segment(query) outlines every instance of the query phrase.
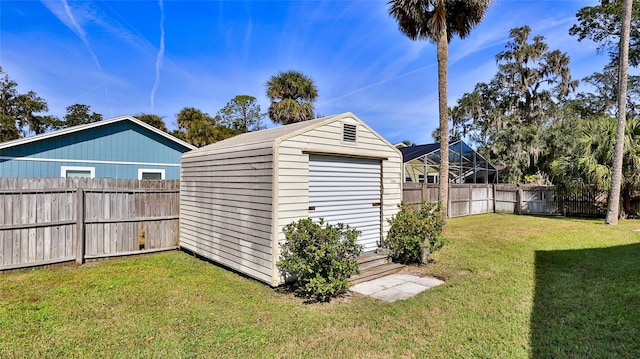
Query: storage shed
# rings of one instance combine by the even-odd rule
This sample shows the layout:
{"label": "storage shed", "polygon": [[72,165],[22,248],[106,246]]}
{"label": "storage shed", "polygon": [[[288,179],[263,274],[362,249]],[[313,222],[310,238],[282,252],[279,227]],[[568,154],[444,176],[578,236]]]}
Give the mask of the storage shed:
{"label": "storage shed", "polygon": [[387,219],[398,212],[398,205],[402,199],[402,155],[397,149],[350,112],[245,134],[194,150],[183,155],[181,165],[180,246],[189,251],[274,286],[281,284],[283,279],[276,265],[280,255],[280,243],[285,240],[282,227],[292,222],[309,217],[315,220],[323,218],[330,223],[342,222],[363,232],[358,239],[365,252],[375,251],[384,241],[389,226]]}

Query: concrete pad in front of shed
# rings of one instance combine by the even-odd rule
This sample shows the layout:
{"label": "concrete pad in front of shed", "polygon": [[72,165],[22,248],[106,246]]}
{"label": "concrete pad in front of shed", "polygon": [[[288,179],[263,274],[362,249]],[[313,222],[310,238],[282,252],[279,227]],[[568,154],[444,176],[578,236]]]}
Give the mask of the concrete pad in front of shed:
{"label": "concrete pad in front of shed", "polygon": [[416,295],[424,290],[429,288],[422,285],[410,282],[407,282],[394,287],[394,289],[413,295]]}
{"label": "concrete pad in front of shed", "polygon": [[416,295],[424,290],[445,283],[437,278],[427,277],[423,277],[407,274],[392,274],[386,276],[352,286],[350,290],[355,292],[389,302],[393,302],[400,299],[406,299]]}
{"label": "concrete pad in front of shed", "polygon": [[382,291],[372,294],[371,296],[378,299],[388,302],[393,302],[397,300],[410,298],[415,295],[392,288],[389,288]]}
{"label": "concrete pad in front of shed", "polygon": [[443,281],[436,278],[430,277],[417,277],[419,278],[411,281],[413,282],[422,285],[423,285],[429,288],[445,283]]}

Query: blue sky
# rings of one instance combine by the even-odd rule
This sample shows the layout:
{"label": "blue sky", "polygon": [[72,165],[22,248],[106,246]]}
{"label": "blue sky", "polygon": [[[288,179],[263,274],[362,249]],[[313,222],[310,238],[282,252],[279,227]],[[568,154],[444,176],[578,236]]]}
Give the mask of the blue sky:
{"label": "blue sky", "polygon": [[[265,113],[269,105],[265,92],[265,82],[279,71],[296,70],[314,78],[319,91],[315,112],[323,116],[351,111],[391,142],[410,140],[417,143],[432,142],[431,134],[437,126],[437,77],[435,45],[425,41],[413,42],[400,32],[394,19],[389,16],[387,1],[345,0],[319,1],[125,1],[69,1],[1,0],[0,5],[0,66],[18,85],[19,92],[34,91],[49,103],[50,114],[62,117],[67,106],[77,103],[86,104],[106,118],[127,114],[151,113],[163,116],[169,128],[175,128],[175,115],[184,107],[194,107],[213,115],[237,94],[254,95]],[[551,49],[559,49],[570,55],[572,76],[578,80],[601,69],[607,58],[596,53],[595,44],[568,36],[568,29],[576,22],[575,15],[580,8],[599,2],[566,0],[554,1],[494,0],[483,22],[465,40],[453,39],[449,49],[449,106],[463,94],[472,91],[476,83],[490,80],[496,72],[495,55],[504,49],[510,28],[529,25],[533,35],[544,35]],[[274,126],[266,117],[265,125]]]}

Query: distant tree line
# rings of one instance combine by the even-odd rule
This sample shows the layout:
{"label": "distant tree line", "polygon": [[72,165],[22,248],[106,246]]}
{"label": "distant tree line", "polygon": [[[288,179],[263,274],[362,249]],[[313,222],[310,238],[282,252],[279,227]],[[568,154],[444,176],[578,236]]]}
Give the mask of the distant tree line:
{"label": "distant tree line", "polygon": [[[449,135],[455,139],[463,138],[476,146],[481,154],[501,168],[501,181],[513,183],[534,182],[555,184],[567,189],[588,187],[605,192],[611,188],[618,113],[619,36],[620,32],[622,1],[604,1],[599,5],[583,7],[577,14],[577,22],[569,31],[570,35],[577,36],[578,41],[589,39],[599,44],[599,51],[608,54],[610,61],[601,70],[581,80],[591,86],[577,93],[578,81],[571,77],[569,56],[559,50],[551,50],[542,36],[532,34],[528,25],[512,29],[504,50],[496,55],[498,71],[490,81],[476,84],[474,90],[461,96],[454,107],[449,109],[449,118],[453,125]],[[621,189],[622,215],[630,213],[630,198],[640,190],[640,76],[628,76],[626,103],[626,118]],[[633,1],[629,56],[629,64],[636,68],[640,62],[640,14],[637,1]]]}
{"label": "distant tree line", "polygon": [[[268,113],[263,113],[255,97],[248,95],[237,95],[213,116],[193,107],[184,107],[176,116],[176,129],[169,131],[163,117],[156,114],[141,113],[134,115],[137,119],[198,147],[203,146],[244,133],[266,128],[263,120],[267,115],[275,124],[286,124],[309,120],[315,116],[313,102],[317,99],[318,93],[314,80],[298,71],[288,71],[272,76],[266,84],[266,93],[271,102]],[[49,110],[47,102],[32,91],[22,94],[17,91],[18,84],[9,78],[0,66],[0,142],[7,141],[69,127],[87,124],[103,120],[103,115],[92,111],[89,105],[79,104],[68,106],[62,119],[46,114]]]}
{"label": "distant tree line", "polygon": [[[475,146],[481,154],[500,168],[501,182],[520,183],[527,182],[552,183],[566,189],[590,188],[600,191],[608,191],[614,199],[617,188],[621,188],[622,215],[629,213],[631,197],[640,193],[640,76],[628,76],[625,93],[619,79],[626,77],[628,66],[637,67],[640,63],[640,0],[603,0],[597,5],[584,7],[577,12],[577,22],[568,32],[579,41],[587,39],[598,43],[598,52],[608,54],[610,62],[601,70],[581,80],[590,85],[588,89],[577,92],[579,81],[571,77],[569,56],[558,49],[550,49],[543,36],[533,34],[527,25],[511,29],[505,49],[496,55],[498,71],[490,81],[476,84],[472,91],[461,96],[453,107],[446,108],[446,69],[440,71],[440,65],[447,62],[447,42],[456,34],[462,37],[481,19],[490,1],[474,0],[391,0],[389,12],[397,21],[401,31],[413,40],[426,39],[436,43],[439,67],[440,126],[432,134],[444,149],[449,141],[463,139]],[[615,177],[619,165],[614,166],[614,158],[622,158],[622,173],[619,183]],[[446,179],[447,159],[443,157],[440,174]],[[606,223],[613,223],[609,217],[616,200],[611,199]],[[446,198],[446,191],[440,188],[440,198]],[[626,48],[629,44],[628,55],[620,56]],[[463,32],[455,32],[461,24]],[[630,19],[630,24],[622,19]]]}

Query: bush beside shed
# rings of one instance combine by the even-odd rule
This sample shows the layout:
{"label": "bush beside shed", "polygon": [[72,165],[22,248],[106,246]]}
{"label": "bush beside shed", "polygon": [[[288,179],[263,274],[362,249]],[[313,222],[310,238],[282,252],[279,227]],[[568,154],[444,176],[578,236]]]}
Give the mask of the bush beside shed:
{"label": "bush beside shed", "polygon": [[188,152],[181,159],[180,246],[189,251],[274,286],[282,284],[283,280],[276,266],[280,253],[279,243],[285,240],[282,229],[285,225],[303,218],[310,217],[316,220],[322,218],[331,223],[343,222],[362,231],[358,240],[365,248],[365,252],[373,251],[383,242],[389,226],[386,220],[395,214],[402,199],[402,155],[397,149],[350,112],[337,115],[245,134]]}

